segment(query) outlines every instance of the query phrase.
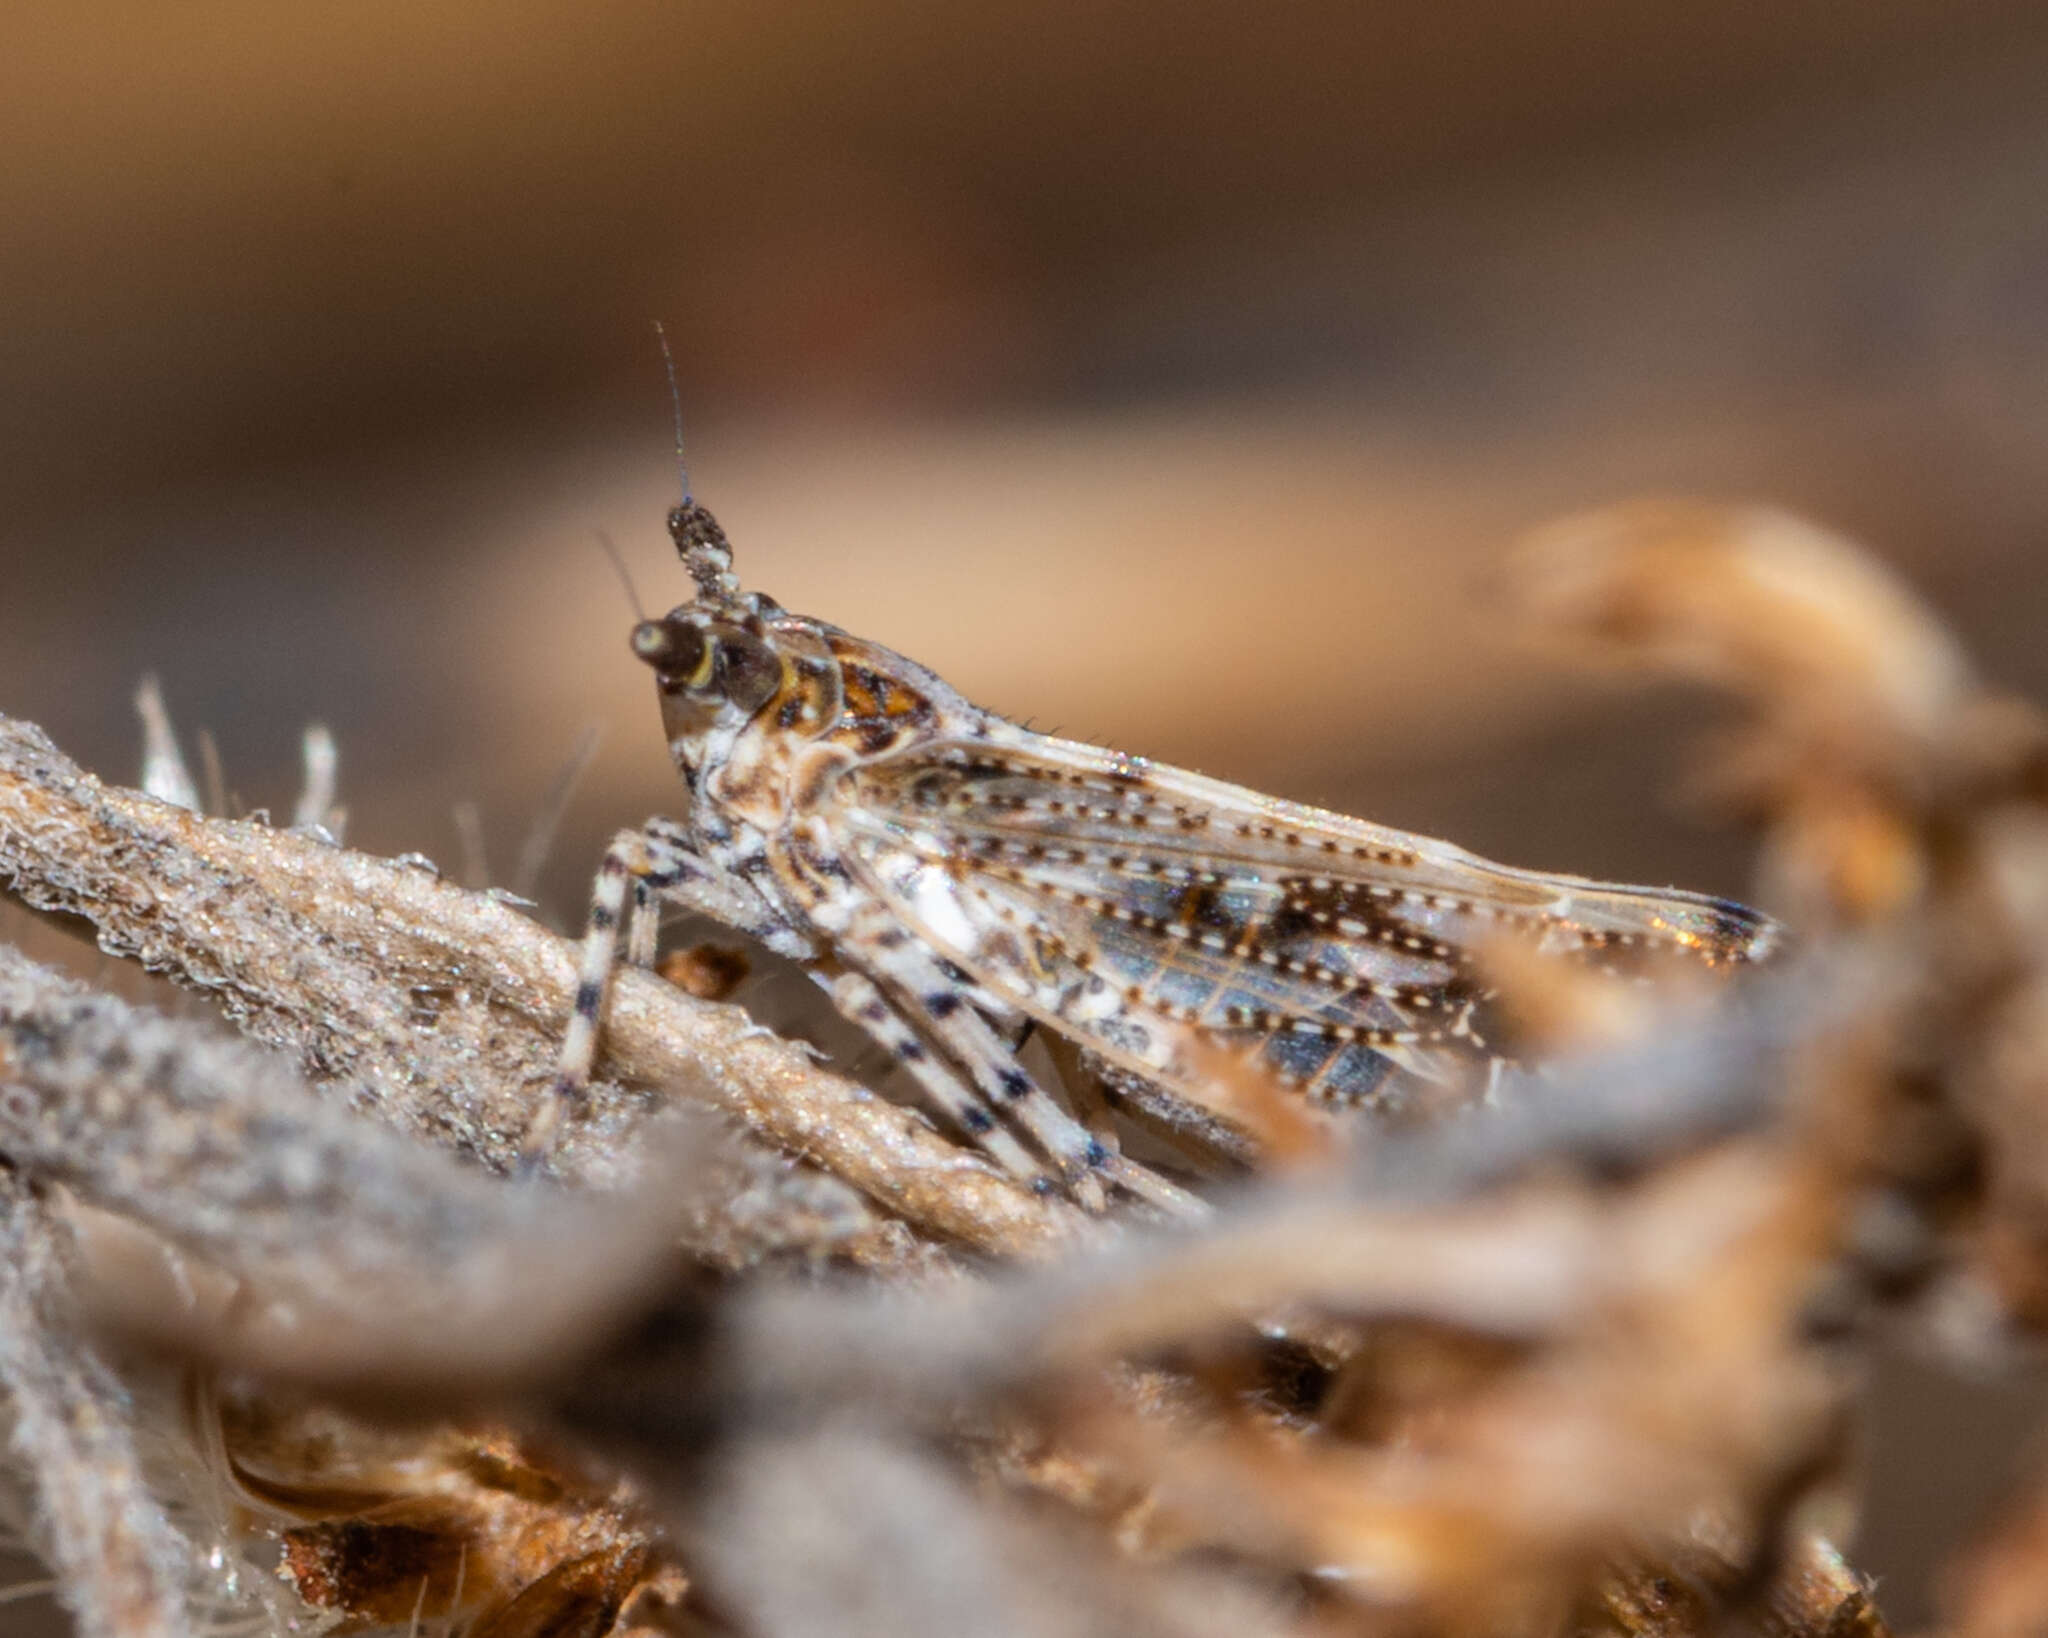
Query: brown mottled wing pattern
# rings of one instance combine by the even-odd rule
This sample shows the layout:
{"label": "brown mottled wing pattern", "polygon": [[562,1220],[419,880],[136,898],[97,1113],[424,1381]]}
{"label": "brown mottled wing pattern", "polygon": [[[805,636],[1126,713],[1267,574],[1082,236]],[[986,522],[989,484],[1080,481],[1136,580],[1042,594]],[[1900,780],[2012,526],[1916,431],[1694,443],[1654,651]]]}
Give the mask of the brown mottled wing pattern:
{"label": "brown mottled wing pattern", "polygon": [[1621,887],[1500,867],[1447,844],[1262,796],[1215,780],[996,723],[989,739],[944,739],[856,765],[833,795],[833,824],[850,861],[909,926],[993,993],[1128,1067],[1199,1099],[1201,1041],[1255,1050],[1275,1079],[1327,1103],[1381,1103],[1394,1093],[1400,1070],[1432,1081],[1453,1080],[1509,1052],[1471,956],[1489,938],[1524,938],[1542,952],[1623,972],[1664,959],[1715,966],[1759,959],[1776,936],[1772,923],[1738,905],[1689,893]]}

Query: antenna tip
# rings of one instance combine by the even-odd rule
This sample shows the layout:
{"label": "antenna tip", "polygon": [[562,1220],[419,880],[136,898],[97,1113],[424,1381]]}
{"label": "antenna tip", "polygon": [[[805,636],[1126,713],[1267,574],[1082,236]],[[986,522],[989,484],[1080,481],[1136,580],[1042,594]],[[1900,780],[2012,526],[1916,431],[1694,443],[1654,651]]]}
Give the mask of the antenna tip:
{"label": "antenna tip", "polygon": [[665,328],[657,318],[654,325],[662,356],[669,387],[674,418],[674,446],[683,504],[686,508],[694,501],[684,449],[683,430],[683,415],[676,366]]}

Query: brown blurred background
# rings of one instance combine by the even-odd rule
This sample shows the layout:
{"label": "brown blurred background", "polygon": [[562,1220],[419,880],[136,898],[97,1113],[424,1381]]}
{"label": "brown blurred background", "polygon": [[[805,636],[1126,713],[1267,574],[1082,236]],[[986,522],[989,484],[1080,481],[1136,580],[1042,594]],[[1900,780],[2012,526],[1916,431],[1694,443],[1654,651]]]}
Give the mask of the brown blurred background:
{"label": "brown blurred background", "polygon": [[[742,572],[789,604],[894,643],[1008,713],[1550,867],[1742,891],[1743,845],[1668,798],[1698,703],[1564,671],[1512,645],[1472,594],[1501,543],[1561,509],[1654,489],[1772,497],[1869,539],[1929,592],[1997,676],[2048,695],[2040,550],[2048,500],[2048,19],[2036,5],[1896,0],[1718,8],[1669,0],[1411,0],[1274,7],[1136,0],[958,6],[879,0],[779,9],[723,4],[52,5],[0,9],[0,708],[34,718],[100,772],[134,776],[133,686],[155,670],[183,729],[212,734],[240,805],[289,807],[299,725],[321,718],[339,735],[351,841],[457,859],[456,804],[476,803],[501,882],[550,778],[591,723],[607,737],[569,812],[544,896],[571,914],[605,833],[673,800],[645,681],[623,645],[630,612],[594,536],[613,534],[652,602],[681,595],[659,524],[675,485],[654,319],[674,338],[696,482],[738,540]],[[1897,1622],[1926,1617],[1932,1564],[2015,1460],[2011,1431],[2039,1395],[1983,1393],[1901,1361],[1883,1386],[1864,1564]]]}

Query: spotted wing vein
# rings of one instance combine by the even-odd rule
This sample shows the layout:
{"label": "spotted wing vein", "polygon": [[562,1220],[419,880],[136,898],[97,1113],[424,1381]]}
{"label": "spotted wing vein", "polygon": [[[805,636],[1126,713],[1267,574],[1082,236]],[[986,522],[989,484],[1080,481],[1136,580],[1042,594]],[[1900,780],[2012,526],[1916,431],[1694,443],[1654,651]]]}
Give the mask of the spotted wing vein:
{"label": "spotted wing vein", "polygon": [[[1184,1081],[1192,1040],[1204,1036],[1258,1047],[1277,1078],[1343,1102],[1374,1098],[1394,1067],[1439,1080],[1488,1055],[1484,1003],[1469,958],[1474,936],[1506,929],[1575,948],[1599,948],[1619,928],[1580,927],[1566,916],[1569,883],[1499,870],[1454,849],[1084,747],[1035,740],[1028,744],[944,743],[864,765],[850,775],[836,814],[857,864],[899,915],[991,989],[1142,1073]],[[1648,934],[1640,909],[1626,937]]]}
{"label": "spotted wing vein", "polygon": [[1716,966],[1755,958],[1767,949],[1773,929],[1752,911],[1697,895],[1620,887],[1499,867],[1449,845],[1276,800],[1195,775],[1017,731],[1018,743],[943,742],[857,768],[840,807],[855,850],[897,910],[991,988],[1149,1073],[1173,1075],[1189,1029],[1265,1043],[1280,1075],[1347,1099],[1371,1093],[1392,1061],[1435,1080],[1490,1052],[1485,1001],[1470,954],[1486,938],[1513,937],[1608,968],[1664,956]]}

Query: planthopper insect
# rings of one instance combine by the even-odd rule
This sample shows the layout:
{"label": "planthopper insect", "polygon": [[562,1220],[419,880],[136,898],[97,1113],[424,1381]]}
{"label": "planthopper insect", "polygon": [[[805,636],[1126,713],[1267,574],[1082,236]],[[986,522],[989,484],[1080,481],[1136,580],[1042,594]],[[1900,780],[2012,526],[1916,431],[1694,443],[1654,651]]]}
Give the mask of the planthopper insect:
{"label": "planthopper insect", "polygon": [[739,588],[726,536],[705,507],[686,497],[667,525],[696,589],[691,600],[632,629],[632,652],[654,672],[669,749],[687,792],[684,815],[620,834],[603,859],[558,1079],[525,1139],[529,1159],[544,1155],[591,1073],[622,918],[631,960],[651,960],[657,900],[706,914],[807,965],[841,1009],[901,1061],[951,1123],[1011,1172],[1097,1205],[1108,1185],[1174,1210],[1192,1200],[1069,1113],[1018,1060],[1019,1031],[1034,1023],[1094,1055],[1110,1072],[1201,1107],[1221,1056],[1268,1087],[1328,1106],[1396,1107],[1420,1086],[1486,1086],[1515,1050],[1479,953],[1495,940],[1601,971],[1732,968],[1766,957],[1780,936],[1768,918],[1731,902],[1680,891],[1614,885],[1499,866],[1448,844],[1274,798],[1138,757],[1033,732],[973,704],[917,662]]}

